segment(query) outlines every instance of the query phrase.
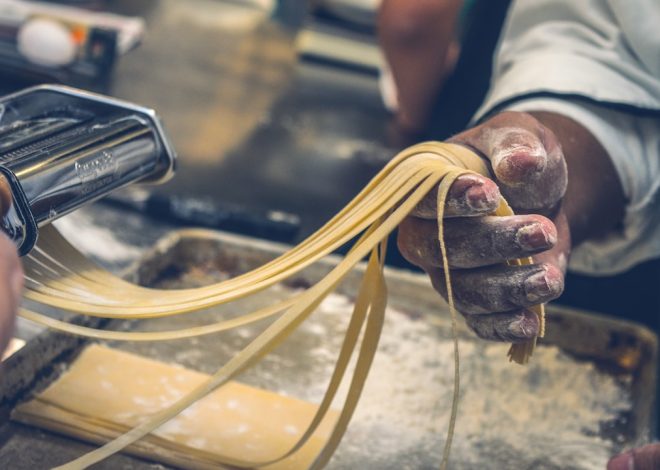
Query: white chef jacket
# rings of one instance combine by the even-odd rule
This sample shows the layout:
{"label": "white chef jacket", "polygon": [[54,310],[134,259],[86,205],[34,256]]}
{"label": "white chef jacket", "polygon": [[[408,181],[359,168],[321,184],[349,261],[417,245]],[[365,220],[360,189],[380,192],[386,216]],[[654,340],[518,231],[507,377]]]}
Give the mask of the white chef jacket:
{"label": "white chef jacket", "polygon": [[491,86],[487,97],[475,117],[475,122],[494,112],[504,110],[531,111],[549,111],[564,115],[580,123],[594,135],[608,152],[621,181],[627,201],[623,225],[600,239],[586,241],[574,249],[569,268],[576,272],[605,275],[622,272],[639,263],[660,256],[660,0],[513,0],[497,49]]}

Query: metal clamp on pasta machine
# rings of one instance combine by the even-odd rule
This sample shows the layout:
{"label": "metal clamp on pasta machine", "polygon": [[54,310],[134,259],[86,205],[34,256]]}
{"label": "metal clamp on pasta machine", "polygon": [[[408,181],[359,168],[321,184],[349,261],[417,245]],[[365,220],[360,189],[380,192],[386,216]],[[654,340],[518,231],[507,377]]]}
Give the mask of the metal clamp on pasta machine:
{"label": "metal clamp on pasta machine", "polygon": [[0,99],[0,184],[4,178],[12,194],[12,204],[5,216],[0,220],[0,227],[16,244],[22,256],[27,254],[36,242],[39,228],[85,204],[100,198],[117,189],[135,182],[159,183],[170,178],[174,170],[175,154],[156,115],[152,110],[119,100],[62,86],[37,86]]}

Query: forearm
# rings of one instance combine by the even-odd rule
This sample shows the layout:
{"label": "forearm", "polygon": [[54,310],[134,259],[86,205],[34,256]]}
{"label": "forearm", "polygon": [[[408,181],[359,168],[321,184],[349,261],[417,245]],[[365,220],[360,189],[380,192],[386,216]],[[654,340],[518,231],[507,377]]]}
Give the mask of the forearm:
{"label": "forearm", "polygon": [[413,2],[406,0],[384,0],[379,13],[378,25],[380,42],[387,61],[391,68],[398,94],[399,108],[398,114],[400,123],[409,130],[419,130],[426,120],[433,104],[433,98],[441,87],[447,72],[448,54],[455,53],[452,48],[457,19],[463,0],[417,0]]}

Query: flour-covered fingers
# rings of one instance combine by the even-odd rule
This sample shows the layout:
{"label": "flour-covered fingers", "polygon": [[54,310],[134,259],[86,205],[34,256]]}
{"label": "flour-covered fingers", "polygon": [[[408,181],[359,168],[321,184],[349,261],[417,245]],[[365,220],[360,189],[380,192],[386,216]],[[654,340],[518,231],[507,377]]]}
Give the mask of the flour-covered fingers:
{"label": "flour-covered fingers", "polygon": [[540,323],[538,317],[534,312],[526,309],[522,309],[510,312],[495,313],[487,315],[464,315],[467,324],[480,338],[493,341],[509,342],[513,343],[527,341],[539,335]]}
{"label": "flour-covered fingers", "polygon": [[[451,271],[452,288],[455,306],[462,314],[486,314],[511,311],[547,302],[556,298],[562,293],[564,277],[560,269],[549,263],[521,266],[510,266],[502,265],[480,268],[463,270],[459,269]],[[431,278],[434,288],[446,297],[446,292],[444,274],[441,268],[426,268]]]}
{"label": "flour-covered fingers", "polygon": [[[455,218],[444,221],[444,238],[450,267],[458,268],[471,268],[492,265],[512,259],[526,257],[552,248],[557,240],[557,232],[553,223],[547,218],[537,215],[501,217],[491,216],[472,218]],[[437,222],[415,218],[407,218],[399,227],[399,247],[404,257],[414,264],[423,267],[441,267],[442,261],[438,233]]]}
{"label": "flour-covered fingers", "polygon": [[[452,185],[447,196],[444,215],[448,217],[464,217],[485,215],[492,212],[497,208],[500,198],[500,193],[496,184],[491,180],[483,176],[475,174],[467,174],[459,177]],[[411,215],[422,218],[435,220],[437,216],[437,188],[430,192],[417,206],[413,211]]]}

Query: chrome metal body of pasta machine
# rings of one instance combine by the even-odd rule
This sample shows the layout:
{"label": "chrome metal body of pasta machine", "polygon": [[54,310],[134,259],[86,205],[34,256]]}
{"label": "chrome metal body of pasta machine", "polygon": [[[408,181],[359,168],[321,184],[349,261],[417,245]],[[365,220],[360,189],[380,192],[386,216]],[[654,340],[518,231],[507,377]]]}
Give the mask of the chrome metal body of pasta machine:
{"label": "chrome metal body of pasta machine", "polygon": [[157,183],[169,179],[173,173],[176,156],[153,110],[112,98],[62,86],[43,85],[31,88],[0,98],[0,182],[8,186],[12,196],[12,204],[5,216],[0,219],[0,227],[16,244],[21,254],[27,254],[36,243],[39,228],[85,204],[101,198],[109,193],[134,182]]}

